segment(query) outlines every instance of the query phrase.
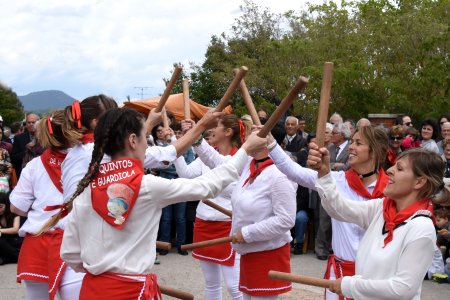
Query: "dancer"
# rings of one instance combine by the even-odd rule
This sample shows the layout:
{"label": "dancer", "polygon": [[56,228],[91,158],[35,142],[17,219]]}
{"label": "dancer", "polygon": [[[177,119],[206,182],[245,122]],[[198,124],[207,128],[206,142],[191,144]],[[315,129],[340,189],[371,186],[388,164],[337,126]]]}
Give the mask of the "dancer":
{"label": "dancer", "polygon": [[24,238],[18,260],[17,275],[17,282],[24,281],[26,286],[26,297],[31,300],[38,299],[54,299],[56,293],[58,292],[61,299],[78,299],[79,292],[81,285],[83,274],[75,272],[63,262],[59,255],[65,220],[60,221],[44,234],[35,236],[46,222],[58,211],[52,209],[63,205],[63,198],[61,180],[61,164],[67,153],[68,144],[63,134],[64,111],[56,111],[47,117],[42,119],[38,124],[36,134],[39,143],[47,149],[42,155],[31,160],[22,171],[19,181],[10,196],[12,212],[22,216],[26,216],[27,220],[19,230],[19,235]]}
{"label": "dancer", "polygon": [[[243,293],[243,299],[247,300],[254,299],[277,299],[277,295],[290,291],[292,287],[290,283],[270,279],[266,276],[269,270],[274,270],[286,272],[290,272],[290,243],[292,239],[290,229],[295,225],[296,207],[296,186],[279,171],[268,156],[268,151],[264,149],[254,155],[254,159],[248,161],[232,193],[231,200],[233,210],[231,234],[235,236],[232,247],[241,255],[239,288]],[[194,147],[197,154],[208,167],[214,168],[226,162],[231,157],[221,155],[203,140],[200,145]]]}
{"label": "dancer", "polygon": [[[214,299],[222,299],[222,278],[224,279],[228,292],[233,299],[243,299],[242,294],[239,290],[239,277],[240,255],[235,253],[230,244],[219,245],[196,249],[192,251],[192,256],[200,261],[205,283],[205,299],[209,300]],[[229,114],[221,117],[216,128],[210,137],[208,143],[215,146],[218,152],[222,155],[234,155],[242,144],[245,139],[245,134],[250,131],[250,124],[241,120],[235,114]],[[197,207],[193,243],[229,236],[231,231],[231,218],[200,201]],[[203,174],[207,173],[210,169],[198,158],[188,166],[184,159],[181,155],[174,163],[177,171],[180,177],[189,178],[194,178]],[[231,194],[236,185],[235,181],[228,186],[216,197],[209,200],[231,211]]]}
{"label": "dancer", "polygon": [[311,167],[318,171],[317,187],[322,199],[323,206],[333,218],[345,222],[354,222],[366,230],[357,253],[356,262],[356,276],[346,276],[333,281],[330,290],[346,297],[357,299],[420,299],[422,280],[432,261],[436,239],[434,226],[433,203],[450,206],[450,187],[443,184],[444,163],[438,154],[419,148],[409,150],[400,154],[395,165],[387,170],[389,182],[384,191],[386,197],[370,201],[359,202],[345,200],[345,194],[341,193],[335,183],[336,178],[330,175],[328,150],[312,144],[308,162]]}
{"label": "dancer", "polygon": [[[68,202],[68,207],[73,206],[66,229],[61,250],[61,257],[78,272],[86,271],[79,299],[136,299],[139,295],[143,295],[142,299],[152,299],[158,292],[155,275],[150,273],[155,259],[156,238],[162,207],[176,202],[211,197],[217,194],[230,183],[236,180],[247,159],[246,153],[252,153],[263,145],[265,140],[252,136],[259,141],[256,147],[249,148],[244,145],[227,165],[195,179],[177,179],[171,180],[144,174],[143,165],[147,145],[144,119],[138,112],[128,109],[111,109],[105,113],[99,121],[95,130],[95,144],[89,170],[80,182],[75,193]],[[182,154],[213,119],[220,114],[208,112],[194,128],[174,144],[177,154]],[[105,153],[113,159],[108,163],[100,164]]]}
{"label": "dancer", "polygon": [[[337,184],[337,190],[349,199],[356,201],[365,201],[371,199],[383,197],[383,191],[388,182],[388,178],[384,171],[381,167],[384,163],[388,146],[388,139],[386,134],[382,129],[369,126],[364,126],[357,128],[350,141],[348,162],[351,168],[347,171],[332,171],[331,173]],[[337,220],[332,218],[332,246],[334,254],[329,256],[327,270],[324,277],[329,279],[339,278],[345,275],[350,276],[354,274],[356,254],[360,241],[366,230],[357,225]],[[291,161],[281,148],[276,143],[268,138],[270,142],[269,147],[271,156],[279,170],[285,174],[292,180],[300,185],[316,190],[315,184],[317,177],[317,172],[299,165]],[[338,299],[337,295],[326,290],[326,299]]]}

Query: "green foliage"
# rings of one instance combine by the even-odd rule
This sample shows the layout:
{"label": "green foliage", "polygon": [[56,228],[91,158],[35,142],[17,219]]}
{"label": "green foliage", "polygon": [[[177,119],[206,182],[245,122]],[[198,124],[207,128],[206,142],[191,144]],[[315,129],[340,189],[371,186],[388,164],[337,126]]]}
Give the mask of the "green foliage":
{"label": "green foliage", "polygon": [[17,96],[15,92],[14,92],[9,88],[0,84],[0,115],[2,116],[4,125],[9,125],[16,121],[21,121],[24,116],[23,106]]}
{"label": "green foliage", "polygon": [[[264,106],[274,109],[273,97],[283,98],[300,75],[310,77],[310,82],[305,92],[294,105],[293,114],[303,113],[309,124],[314,124],[318,106],[324,62],[331,60],[334,64],[333,83],[329,113],[337,111],[347,118],[358,119],[370,113],[407,113],[417,120],[430,116],[435,117],[449,112],[450,102],[449,88],[450,76],[449,48],[450,44],[450,0],[368,0],[363,2],[343,1],[338,5],[332,1],[319,5],[311,5],[304,11],[298,12],[290,11],[283,14],[274,14],[252,2],[246,0],[241,8],[242,14],[231,28],[231,34],[212,37],[202,65],[192,65],[191,80],[191,94],[195,100],[207,105],[213,105],[224,93],[232,77],[232,69],[245,64],[249,69],[245,80],[256,107]],[[237,92],[233,100],[233,106],[238,115],[247,112]]]}

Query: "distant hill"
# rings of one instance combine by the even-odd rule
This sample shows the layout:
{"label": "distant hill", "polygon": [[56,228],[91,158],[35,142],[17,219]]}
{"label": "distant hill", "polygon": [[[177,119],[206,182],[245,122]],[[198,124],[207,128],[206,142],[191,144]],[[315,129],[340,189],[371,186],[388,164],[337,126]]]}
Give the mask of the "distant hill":
{"label": "distant hill", "polygon": [[61,91],[55,90],[49,90],[45,91],[33,92],[27,95],[23,96],[18,96],[20,100],[23,105],[26,112],[33,112],[40,113],[55,109],[61,109],[72,103],[75,99]]}

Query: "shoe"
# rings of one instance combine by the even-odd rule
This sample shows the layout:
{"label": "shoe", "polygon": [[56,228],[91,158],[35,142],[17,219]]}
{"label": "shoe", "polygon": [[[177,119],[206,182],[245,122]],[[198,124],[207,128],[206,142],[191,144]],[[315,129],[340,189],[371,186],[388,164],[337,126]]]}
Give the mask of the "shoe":
{"label": "shoe", "polygon": [[155,265],[159,265],[161,263],[159,258],[158,255],[156,255],[154,263]]}
{"label": "shoe", "polygon": [[317,255],[317,259],[322,260],[327,260],[328,258],[328,256],[326,255]]}
{"label": "shoe", "polygon": [[169,252],[169,251],[164,249],[160,249],[159,251],[159,255],[164,256],[168,254]]}
{"label": "shoe", "polygon": [[188,255],[188,251],[180,249],[182,248],[180,247],[178,247],[178,254],[185,256]]}
{"label": "shoe", "polygon": [[303,254],[303,244],[296,244],[295,243],[294,248],[293,254],[295,255],[299,255]]}

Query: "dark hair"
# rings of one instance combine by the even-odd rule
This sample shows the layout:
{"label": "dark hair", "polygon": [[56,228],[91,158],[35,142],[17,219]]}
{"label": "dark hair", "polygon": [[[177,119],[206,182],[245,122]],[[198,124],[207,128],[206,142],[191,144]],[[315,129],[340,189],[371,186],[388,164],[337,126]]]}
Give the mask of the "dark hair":
{"label": "dark hair", "polygon": [[171,124],[170,127],[173,131],[180,131],[182,130],[182,126],[180,122],[175,122]]}
{"label": "dark hair", "polygon": [[5,193],[0,193],[0,204],[5,204],[5,210],[3,215],[5,216],[6,222],[8,225],[6,226],[12,225],[14,221],[14,217],[18,216],[11,212],[10,207],[10,205],[9,194]]}
{"label": "dark hair", "polygon": [[439,118],[438,120],[439,124],[442,118],[448,119],[447,120],[447,122],[450,122],[450,115],[448,114],[442,114]]}
{"label": "dark hair", "polygon": [[15,134],[20,131],[23,127],[23,123],[21,121],[17,121],[15,122],[10,125],[11,131],[14,135]]}
{"label": "dark hair", "polygon": [[73,104],[66,107],[65,112],[64,134],[71,144],[75,144],[79,142],[83,135],[84,134],[92,130],[91,125],[92,120],[96,119],[98,120],[103,113],[108,110],[112,108],[117,108],[117,103],[111,98],[105,95],[101,94],[100,95],[88,97],[79,103],[81,112],[81,129],[78,125],[78,121],[74,119],[72,114],[73,110]]}
{"label": "dark hair", "polygon": [[[432,118],[425,118],[421,123],[421,130],[422,128],[423,126],[428,125],[432,127],[433,129],[433,131],[431,139],[435,140],[440,134],[440,126],[438,126],[438,123],[436,119]],[[420,136],[422,137],[421,131],[420,132]]]}
{"label": "dark hair", "polygon": [[277,144],[281,145],[282,144],[286,134],[284,126],[278,123],[277,122],[273,128],[272,127],[271,133],[275,140],[276,140]]}
{"label": "dark hair", "polygon": [[164,127],[162,122],[152,128],[151,133],[151,134],[153,138],[154,143],[156,144],[157,139],[158,141],[157,135],[157,131],[159,127]]}
{"label": "dark hair", "polygon": [[439,208],[441,209],[437,209],[434,211],[435,217],[444,218],[450,218],[450,211],[445,208]]}
{"label": "dark hair", "polygon": [[[67,202],[67,209],[71,210],[73,201],[78,197],[95,177],[97,175],[104,153],[112,157],[125,149],[125,139],[131,134],[136,134],[139,138],[144,125],[145,119],[143,115],[134,110],[126,108],[112,108],[102,115],[98,122],[94,132],[94,148],[92,154],[92,158],[89,166],[88,171],[80,181],[75,192]],[[50,229],[60,220],[62,211],[61,211],[49,220],[39,232],[38,235]]]}
{"label": "dark hair", "polygon": [[[243,143],[244,142],[241,137],[245,138],[250,132],[251,131],[251,127],[250,123],[246,120],[242,120],[235,115],[233,114],[227,114],[220,117],[219,122],[219,123],[223,125],[225,129],[229,129],[228,128],[232,130],[232,134],[230,138],[232,145],[236,147],[240,147]],[[241,135],[241,128],[240,123],[241,121],[244,129],[244,130],[242,137]]]}
{"label": "dark hair", "polygon": [[434,152],[421,148],[411,148],[399,154],[397,161],[405,157],[409,159],[413,173],[415,177],[423,177],[427,179],[427,183],[423,188],[420,194],[420,198],[430,198],[437,204],[446,206],[450,205],[450,186],[446,186],[443,181],[445,166],[444,162],[440,155]]}
{"label": "dark hair", "polygon": [[309,145],[309,144],[313,138],[316,138],[316,133],[309,133],[306,139],[307,145]]}

